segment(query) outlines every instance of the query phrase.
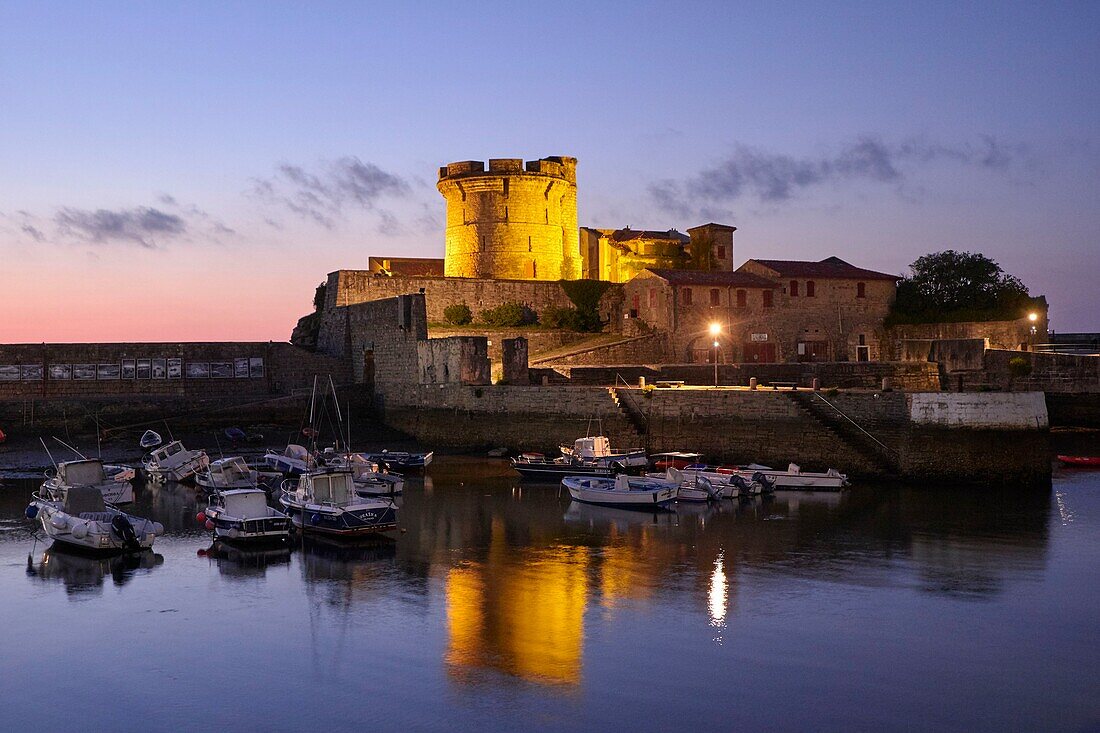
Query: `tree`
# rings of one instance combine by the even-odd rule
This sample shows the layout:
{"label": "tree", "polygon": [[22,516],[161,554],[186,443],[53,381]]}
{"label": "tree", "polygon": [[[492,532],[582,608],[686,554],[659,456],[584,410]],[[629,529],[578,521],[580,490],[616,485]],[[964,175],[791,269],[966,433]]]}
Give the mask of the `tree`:
{"label": "tree", "polygon": [[316,287],[313,303],[316,312],[320,312],[323,308],[325,303],[327,288],[327,282],[323,282]]}
{"label": "tree", "polygon": [[902,323],[1014,319],[1022,317],[1029,308],[1035,307],[1041,301],[1031,298],[1021,279],[1004,272],[997,262],[981,254],[949,250],[922,256],[912,263],[910,276],[900,282],[888,323]]}

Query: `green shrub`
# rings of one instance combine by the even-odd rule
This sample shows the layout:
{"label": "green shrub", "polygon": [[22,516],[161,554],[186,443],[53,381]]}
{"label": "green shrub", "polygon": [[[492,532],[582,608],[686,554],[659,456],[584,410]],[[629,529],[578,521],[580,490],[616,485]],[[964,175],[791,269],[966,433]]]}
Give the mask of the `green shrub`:
{"label": "green shrub", "polygon": [[479,318],[482,323],[489,326],[510,327],[532,324],[537,322],[537,314],[526,305],[516,302],[506,302],[494,308],[490,308],[482,311]]}
{"label": "green shrub", "polygon": [[642,388],[642,393],[644,397],[651,399],[656,389],[655,385],[647,385]]}
{"label": "green shrub", "polygon": [[600,300],[611,284],[605,281],[591,280],[561,281],[562,289],[576,307],[572,316],[565,327],[576,331],[597,332],[603,329],[599,314],[599,306]]}
{"label": "green shrub", "polygon": [[1032,366],[1029,360],[1019,356],[1010,359],[1008,363],[1008,370],[1012,377],[1028,377],[1032,372]]}
{"label": "green shrub", "polygon": [[473,315],[471,309],[464,301],[463,303],[450,305],[445,308],[443,314],[446,322],[453,325],[465,325],[470,323],[473,319]]}
{"label": "green shrub", "polygon": [[566,307],[550,306],[543,310],[539,320],[541,324],[549,328],[579,331],[582,320],[578,311],[576,308]]}

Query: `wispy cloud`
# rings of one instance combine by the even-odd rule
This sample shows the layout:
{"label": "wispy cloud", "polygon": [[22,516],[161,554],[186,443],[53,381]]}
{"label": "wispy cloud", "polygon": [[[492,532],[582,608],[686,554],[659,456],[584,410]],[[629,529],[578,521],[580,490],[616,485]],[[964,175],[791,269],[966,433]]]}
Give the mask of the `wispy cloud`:
{"label": "wispy cloud", "polygon": [[897,144],[888,144],[873,136],[864,136],[845,146],[835,153],[809,157],[799,157],[738,145],[726,159],[684,180],[665,179],[649,186],[649,195],[657,206],[674,215],[685,217],[717,205],[727,205],[747,197],[767,203],[787,201],[812,188],[852,181],[861,181],[897,185],[904,181],[908,171],[915,165],[946,161],[968,166],[997,170],[1007,168],[1025,153],[1020,146],[1007,146],[990,136],[982,136],[977,144],[951,146],[913,139]]}
{"label": "wispy cloud", "polygon": [[160,242],[181,237],[188,233],[188,223],[180,216],[149,207],[113,210],[105,209],[90,210],[66,207],[59,210],[53,219],[60,233],[96,244],[133,244],[146,248],[156,248]]}
{"label": "wispy cloud", "polygon": [[346,156],[320,166],[315,172],[298,165],[284,164],[278,166],[274,175],[268,178],[256,179],[253,183],[252,193],[261,199],[284,206],[296,214],[331,230],[350,209],[376,212],[380,219],[378,230],[385,234],[395,233],[400,227],[393,214],[379,207],[379,203],[386,198],[404,198],[410,193],[410,184],[403,178],[383,170],[373,163],[366,163],[353,156]]}

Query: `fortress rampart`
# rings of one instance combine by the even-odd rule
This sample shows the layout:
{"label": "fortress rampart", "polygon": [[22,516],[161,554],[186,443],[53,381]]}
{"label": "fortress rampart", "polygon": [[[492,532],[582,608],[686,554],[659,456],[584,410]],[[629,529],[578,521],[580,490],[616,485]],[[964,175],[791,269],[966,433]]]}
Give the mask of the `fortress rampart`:
{"label": "fortress rampart", "polygon": [[577,211],[576,158],[557,156],[525,162],[521,159],[490,159],[487,167],[483,161],[464,161],[451,163],[439,169],[438,189],[446,201],[445,273],[447,277],[541,280],[577,279],[582,276]]}

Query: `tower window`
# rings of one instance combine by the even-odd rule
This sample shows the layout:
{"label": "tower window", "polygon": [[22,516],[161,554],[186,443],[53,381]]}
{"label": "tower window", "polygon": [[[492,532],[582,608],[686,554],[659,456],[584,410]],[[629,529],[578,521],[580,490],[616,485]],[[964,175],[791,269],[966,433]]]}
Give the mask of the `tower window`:
{"label": "tower window", "polygon": [[507,178],[503,178],[503,193],[504,197],[509,197],[509,188],[510,180]]}
{"label": "tower window", "polygon": [[725,246],[719,245],[717,248],[717,259],[722,260],[726,259],[726,251]]}
{"label": "tower window", "polygon": [[806,297],[815,297],[815,282],[811,280],[806,282]]}
{"label": "tower window", "polygon": [[505,221],[507,221],[509,217],[509,210],[507,206],[506,206],[504,210],[504,217]]}
{"label": "tower window", "polygon": [[545,223],[549,224],[549,218],[548,209],[547,207],[544,211],[545,217]]}
{"label": "tower window", "polygon": [[537,261],[533,260],[532,261],[532,275],[533,279],[538,277],[537,270]]}
{"label": "tower window", "polygon": [[528,251],[531,252],[533,251],[532,244],[532,238],[530,235],[528,238]]}
{"label": "tower window", "polygon": [[792,280],[789,284],[789,293],[791,297],[799,297],[799,284],[797,280]]}
{"label": "tower window", "polygon": [[864,281],[857,283],[857,289],[856,298],[866,298],[866,290]]}

